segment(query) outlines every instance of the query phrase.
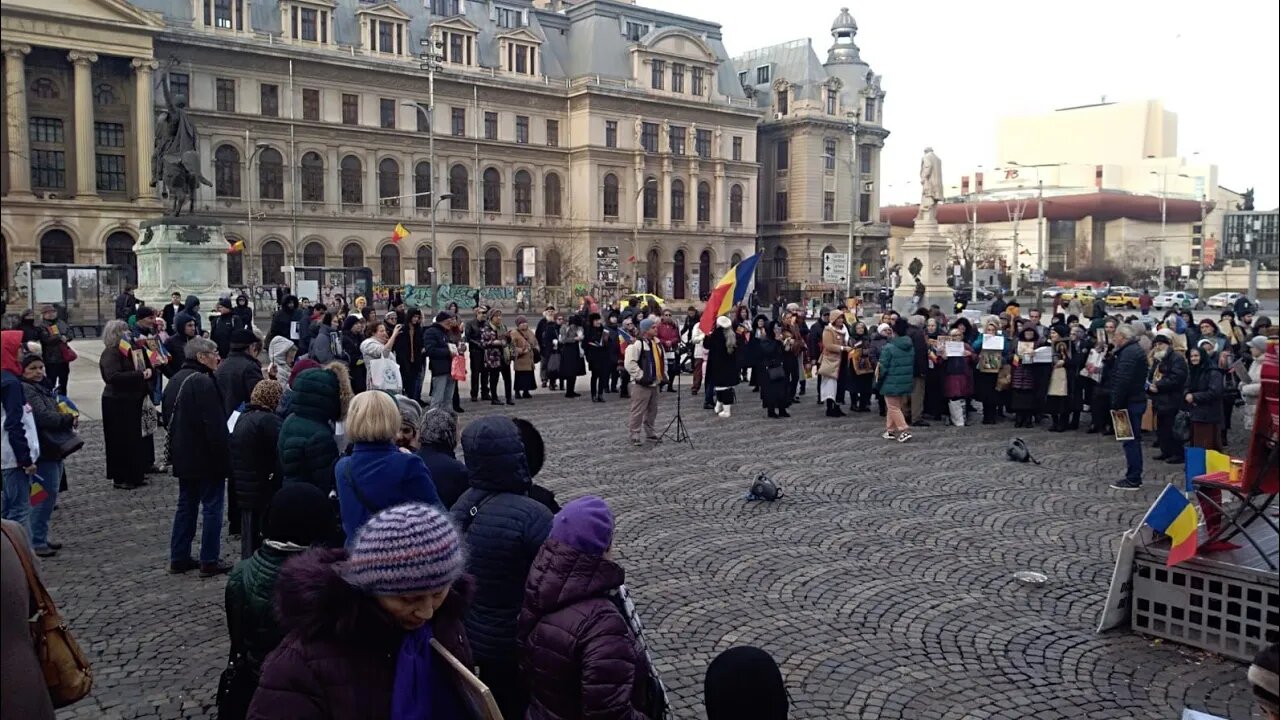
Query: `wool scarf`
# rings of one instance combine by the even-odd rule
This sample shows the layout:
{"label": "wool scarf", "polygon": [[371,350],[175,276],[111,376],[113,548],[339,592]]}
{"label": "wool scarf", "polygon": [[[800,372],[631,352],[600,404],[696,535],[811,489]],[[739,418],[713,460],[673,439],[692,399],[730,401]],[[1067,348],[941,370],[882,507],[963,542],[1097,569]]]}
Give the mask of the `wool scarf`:
{"label": "wool scarf", "polygon": [[645,340],[641,346],[640,351],[640,363],[642,371],[642,380],[654,385],[662,385],[666,379],[665,357],[657,340]]}

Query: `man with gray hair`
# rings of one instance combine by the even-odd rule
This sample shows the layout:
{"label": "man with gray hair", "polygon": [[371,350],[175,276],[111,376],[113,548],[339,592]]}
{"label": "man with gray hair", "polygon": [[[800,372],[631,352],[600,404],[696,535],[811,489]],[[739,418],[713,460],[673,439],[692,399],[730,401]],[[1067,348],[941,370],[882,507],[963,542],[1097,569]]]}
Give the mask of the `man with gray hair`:
{"label": "man with gray hair", "polygon": [[[207,578],[227,573],[232,566],[220,561],[220,546],[226,479],[229,474],[229,438],[219,390],[212,376],[220,361],[217,345],[209,339],[193,336],[184,347],[185,359],[181,369],[173,376],[164,393],[162,415],[167,432],[166,442],[173,473],[178,479],[178,499],[171,536],[169,573],[178,574],[199,568],[201,577]],[[203,519],[199,562],[190,556],[196,529],[198,510]]]}
{"label": "man with gray hair", "polygon": [[1111,489],[1133,491],[1140,489],[1142,485],[1143,464],[1141,426],[1141,419],[1147,407],[1146,388],[1149,366],[1146,354],[1137,340],[1143,332],[1133,324],[1123,324],[1116,329],[1113,342],[1116,348],[1111,379],[1110,404],[1112,411],[1127,411],[1132,438],[1122,442],[1127,465],[1125,478],[1110,485]]}

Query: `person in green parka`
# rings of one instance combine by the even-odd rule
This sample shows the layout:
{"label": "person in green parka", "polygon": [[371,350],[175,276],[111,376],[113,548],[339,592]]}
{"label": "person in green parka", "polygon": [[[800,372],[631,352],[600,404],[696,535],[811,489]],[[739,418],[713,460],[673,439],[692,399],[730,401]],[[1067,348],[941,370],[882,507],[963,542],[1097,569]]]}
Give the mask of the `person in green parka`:
{"label": "person in green parka", "polygon": [[908,322],[900,317],[892,328],[890,338],[880,353],[876,377],[876,394],[885,398],[887,408],[886,417],[886,429],[882,437],[900,442],[906,442],[912,438],[902,410],[902,398],[911,395],[914,384],[915,353],[913,345],[907,334]]}
{"label": "person in green parka", "polygon": [[339,546],[336,529],[339,524],[332,505],[321,490],[308,483],[296,483],[280,489],[272,498],[265,517],[263,545],[251,556],[237,563],[231,572],[225,590],[225,608],[230,644],[229,670],[220,682],[218,702],[220,720],[243,720],[257,686],[262,664],[284,635],[274,613],[274,598],[277,575],[286,561],[312,546]]}

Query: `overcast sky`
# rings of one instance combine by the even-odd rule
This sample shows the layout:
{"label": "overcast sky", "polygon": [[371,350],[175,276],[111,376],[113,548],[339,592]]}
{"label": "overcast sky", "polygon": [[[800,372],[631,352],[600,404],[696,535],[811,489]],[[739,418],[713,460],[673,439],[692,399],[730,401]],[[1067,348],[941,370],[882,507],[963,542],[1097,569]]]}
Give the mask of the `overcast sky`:
{"label": "overcast sky", "polygon": [[903,193],[903,182],[917,176],[919,154],[930,144],[943,160],[947,176],[995,162],[995,135],[998,118],[1097,102],[1159,99],[1178,116],[1178,153],[1189,159],[1194,151],[1219,167],[1219,183],[1238,192],[1255,186],[1258,209],[1276,207],[1280,195],[1277,165],[1280,152],[1280,54],[1276,42],[1280,2],[1204,1],[1073,0],[1069,2],[882,2],[859,4],[845,2],[730,0],[639,0],[640,4],[721,23],[729,54],[810,36],[822,62],[831,43],[830,25],[846,3],[860,28],[856,40],[864,60],[883,78],[885,126],[891,131],[881,162],[884,203],[918,199],[918,188]]}

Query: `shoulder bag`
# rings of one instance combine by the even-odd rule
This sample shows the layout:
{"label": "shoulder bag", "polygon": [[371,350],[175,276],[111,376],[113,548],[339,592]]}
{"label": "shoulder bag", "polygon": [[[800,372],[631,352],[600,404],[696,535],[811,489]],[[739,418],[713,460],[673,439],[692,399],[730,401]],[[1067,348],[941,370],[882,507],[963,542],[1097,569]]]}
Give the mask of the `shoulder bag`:
{"label": "shoulder bag", "polygon": [[89,664],[36,571],[28,553],[26,539],[11,532],[9,528],[0,526],[0,530],[12,545],[22,565],[31,605],[36,609],[29,622],[29,630],[53,706],[60,709],[87,696],[92,686],[92,674]]}

